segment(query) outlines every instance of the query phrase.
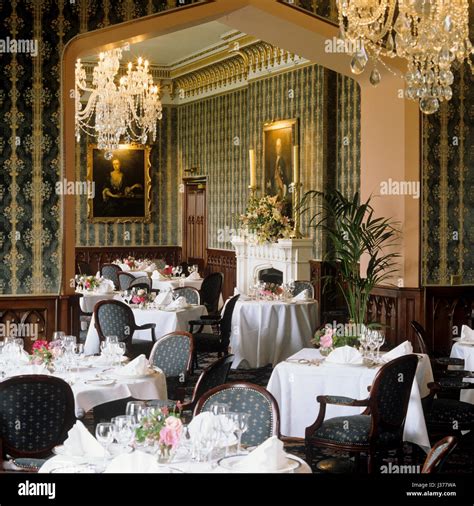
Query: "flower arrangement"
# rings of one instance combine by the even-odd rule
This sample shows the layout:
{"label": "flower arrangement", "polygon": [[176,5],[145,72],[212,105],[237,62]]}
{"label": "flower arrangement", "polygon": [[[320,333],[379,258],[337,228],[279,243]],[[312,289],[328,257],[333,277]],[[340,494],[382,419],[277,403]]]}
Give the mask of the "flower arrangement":
{"label": "flower arrangement", "polygon": [[167,455],[179,443],[183,427],[179,412],[180,404],[178,401],[175,409],[170,411],[167,407],[154,410],[149,414],[142,418],[140,426],[135,431],[135,438],[136,442],[159,447],[163,455]]}
{"label": "flower arrangement", "polygon": [[359,342],[358,340],[359,336],[353,335],[348,335],[347,328],[351,329],[351,326],[341,325],[343,327],[342,331],[336,326],[327,323],[324,328],[317,330],[312,340],[312,343],[320,348],[321,352],[325,353],[332,350],[332,349],[348,345],[349,346],[356,346]]}
{"label": "flower arrangement", "polygon": [[280,284],[272,283],[265,283],[263,287],[259,291],[259,295],[262,297],[269,297],[280,296],[284,291]]}
{"label": "flower arrangement", "polygon": [[173,266],[169,265],[165,265],[165,267],[159,271],[163,276],[171,278],[173,274]]}
{"label": "flower arrangement", "polygon": [[136,259],[132,256],[128,256],[128,257],[122,259],[118,259],[112,262],[113,264],[118,265],[127,265],[130,269],[131,270],[139,269],[143,269],[150,266],[152,264],[151,260],[145,259]]}
{"label": "flower arrangement", "polygon": [[55,357],[53,342],[49,343],[44,340],[37,340],[33,343],[32,350],[32,354],[30,360],[33,364],[40,365],[42,364],[49,365]]}
{"label": "flower arrangement", "polygon": [[247,207],[246,213],[240,216],[239,220],[243,228],[254,235],[258,243],[272,242],[276,242],[277,239],[289,237],[292,229],[290,219],[284,215],[284,211],[285,203],[277,196],[267,196],[261,198],[251,197]]}
{"label": "flower arrangement", "polygon": [[149,294],[147,290],[143,289],[137,289],[133,288],[132,291],[131,303],[134,304],[143,305],[152,300],[152,294]]}
{"label": "flower arrangement", "polygon": [[99,286],[102,282],[104,278],[99,276],[76,275],[75,280],[76,284],[76,288],[83,290],[93,290]]}

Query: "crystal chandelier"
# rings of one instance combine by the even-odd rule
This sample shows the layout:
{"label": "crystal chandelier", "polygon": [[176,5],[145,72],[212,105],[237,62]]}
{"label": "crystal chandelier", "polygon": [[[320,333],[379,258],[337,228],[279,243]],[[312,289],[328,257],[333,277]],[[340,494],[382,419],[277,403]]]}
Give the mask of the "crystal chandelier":
{"label": "crystal chandelier", "polygon": [[[342,37],[351,44],[353,48],[351,65],[352,73],[359,74],[365,70],[370,57],[385,66],[382,56],[392,58],[398,56],[408,60],[408,70],[405,75],[406,85],[405,96],[410,99],[419,101],[420,109],[427,114],[436,113],[442,100],[451,100],[452,94],[451,86],[454,80],[452,66],[456,61],[462,63],[467,60],[472,70],[474,70],[470,55],[474,53],[473,46],[469,39],[469,0],[338,0],[339,23]],[[375,65],[370,76],[370,82],[376,86],[382,77]]]}
{"label": "crystal chandelier", "polygon": [[[81,130],[88,135],[97,137],[97,144],[99,149],[105,150],[105,159],[112,159],[114,149],[118,149],[122,140],[127,143],[132,142],[146,143],[149,134],[151,134],[152,140],[156,141],[156,133],[157,121],[162,118],[162,105],[160,100],[158,87],[153,84],[153,79],[149,70],[149,62],[139,57],[135,70],[130,62],[127,67],[126,73],[116,82],[116,76],[120,69],[120,61],[122,57],[122,49],[115,49],[99,54],[98,64],[93,68],[92,87],[88,87],[86,70],[78,59],[76,63],[75,76],[75,105],[76,137],[79,142]],[[91,93],[84,106],[81,101],[81,93]]]}

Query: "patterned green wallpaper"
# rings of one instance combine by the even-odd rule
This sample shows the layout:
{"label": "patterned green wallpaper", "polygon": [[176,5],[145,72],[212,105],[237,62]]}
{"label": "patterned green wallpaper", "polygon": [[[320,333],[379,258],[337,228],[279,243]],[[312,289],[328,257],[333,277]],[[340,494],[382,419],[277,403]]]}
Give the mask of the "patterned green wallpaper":
{"label": "patterned green wallpaper", "polygon": [[[113,223],[89,223],[87,219],[87,195],[77,196],[76,221],[76,245],[81,246],[144,246],[152,244],[167,245],[176,245],[180,242],[178,204],[178,177],[176,155],[177,111],[176,107],[164,106],[163,111],[163,119],[158,122],[157,141],[152,147],[150,157],[151,167],[150,167],[152,190],[151,195],[151,223],[129,223],[125,224]],[[76,154],[76,178],[80,181],[85,181],[87,172],[87,143],[84,137],[78,146]]]}
{"label": "patterned green wallpaper", "polygon": [[[198,167],[199,173],[208,175],[209,221],[209,247],[233,250],[228,231],[236,226],[235,215],[244,212],[248,195],[249,175],[248,149],[256,149],[259,188],[263,186],[263,127],[265,122],[294,118],[298,118],[300,127],[300,166],[303,191],[311,189],[325,189],[328,169],[327,158],[330,152],[336,161],[332,169],[335,173],[332,178],[341,190],[351,192],[358,187],[360,162],[360,99],[359,88],[354,82],[316,65],[249,82],[248,88],[189,103],[178,108],[178,165],[180,174],[185,168]],[[323,239],[319,232],[316,236],[314,256],[321,259],[323,249]],[[328,138],[328,125],[338,124],[334,135]],[[316,233],[313,229],[305,230],[307,218],[303,223],[303,230],[314,237]],[[329,93],[329,76],[334,84],[333,88],[334,98]]]}

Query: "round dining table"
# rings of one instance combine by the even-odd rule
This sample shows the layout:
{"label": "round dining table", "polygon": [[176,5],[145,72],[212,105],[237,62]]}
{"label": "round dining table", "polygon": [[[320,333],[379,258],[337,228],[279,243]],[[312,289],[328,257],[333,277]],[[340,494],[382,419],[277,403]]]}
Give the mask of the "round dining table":
{"label": "round dining table", "polygon": [[319,324],[318,311],[318,303],[313,300],[289,301],[241,300],[237,300],[232,319],[231,348],[235,356],[232,367],[257,368],[270,364],[274,366],[300,350],[311,346],[311,340]]}

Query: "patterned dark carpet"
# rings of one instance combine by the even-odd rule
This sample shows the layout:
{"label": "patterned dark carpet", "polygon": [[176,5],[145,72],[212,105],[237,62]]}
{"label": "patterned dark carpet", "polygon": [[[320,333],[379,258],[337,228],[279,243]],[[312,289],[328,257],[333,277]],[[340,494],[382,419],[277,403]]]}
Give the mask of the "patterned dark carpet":
{"label": "patterned dark carpet", "polygon": [[[474,470],[474,436],[472,432],[465,435],[444,465],[441,473],[464,474],[472,474]],[[309,463],[314,473],[343,472],[356,472],[353,461],[348,454],[340,453],[323,449],[315,449],[313,453],[313,461]],[[230,371],[228,382],[246,381],[266,387],[272,372],[272,367],[269,365],[258,369],[239,369]],[[215,354],[200,354],[198,358],[199,367],[195,369],[194,373],[189,379],[186,389],[186,400],[190,399],[196,382],[203,369],[212,363],[217,358]],[[421,469],[425,456],[418,448],[406,443],[403,450],[403,465],[417,466]],[[285,447],[287,451],[306,460],[304,440],[297,438],[286,438]],[[398,463],[395,452],[391,452],[387,454],[377,456],[376,469],[382,469]],[[87,413],[85,420],[86,425],[92,432],[94,424],[92,413]],[[365,460],[363,456],[360,461],[359,472],[365,472]]]}

